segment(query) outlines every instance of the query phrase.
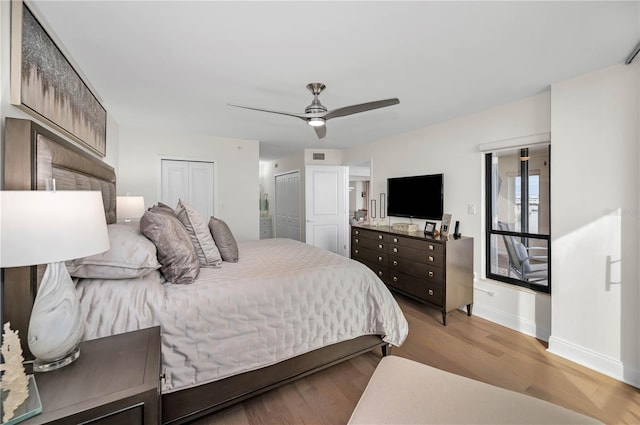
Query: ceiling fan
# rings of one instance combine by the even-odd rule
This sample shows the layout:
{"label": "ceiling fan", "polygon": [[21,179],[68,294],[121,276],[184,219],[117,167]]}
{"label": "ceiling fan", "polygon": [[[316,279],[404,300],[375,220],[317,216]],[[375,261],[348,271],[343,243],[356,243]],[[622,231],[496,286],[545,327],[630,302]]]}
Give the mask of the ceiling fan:
{"label": "ceiling fan", "polygon": [[321,139],[326,136],[326,128],[325,124],[327,120],[394,105],[399,103],[399,99],[395,98],[388,99],[370,102],[338,108],[333,110],[328,110],[320,101],[318,97],[326,86],[322,83],[309,83],[306,87],[314,96],[312,103],[305,108],[305,112],[301,114],[277,111],[259,108],[228,104],[230,106],[253,110],[290,116],[302,119],[309,125],[313,127],[318,138]]}

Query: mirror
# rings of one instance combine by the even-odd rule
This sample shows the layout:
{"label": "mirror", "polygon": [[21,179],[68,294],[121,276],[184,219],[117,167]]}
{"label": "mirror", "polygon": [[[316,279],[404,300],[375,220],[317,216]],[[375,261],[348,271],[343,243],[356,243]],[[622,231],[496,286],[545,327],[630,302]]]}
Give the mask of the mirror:
{"label": "mirror", "polygon": [[369,222],[371,215],[369,208],[371,197],[370,191],[371,175],[371,166],[370,161],[362,161],[348,165],[349,169],[349,217],[352,222],[365,223]]}

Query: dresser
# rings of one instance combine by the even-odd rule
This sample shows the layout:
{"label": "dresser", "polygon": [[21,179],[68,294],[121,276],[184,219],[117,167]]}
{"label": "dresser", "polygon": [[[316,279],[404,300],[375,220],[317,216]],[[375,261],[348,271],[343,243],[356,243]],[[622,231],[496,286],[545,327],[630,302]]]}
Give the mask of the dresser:
{"label": "dresser", "polygon": [[374,271],[389,288],[431,306],[441,309],[443,324],[446,325],[447,313],[466,305],[467,314],[471,316],[473,301],[473,238],[463,237],[456,239],[425,236],[422,232],[397,232],[386,226],[351,226],[351,258],[361,262]]}

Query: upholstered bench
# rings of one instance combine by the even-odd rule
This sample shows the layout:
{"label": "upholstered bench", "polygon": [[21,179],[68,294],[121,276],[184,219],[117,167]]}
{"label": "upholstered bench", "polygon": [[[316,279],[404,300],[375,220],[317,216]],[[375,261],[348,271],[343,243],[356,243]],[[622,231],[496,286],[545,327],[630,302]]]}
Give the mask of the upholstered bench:
{"label": "upholstered bench", "polygon": [[348,423],[353,425],[392,424],[574,424],[588,424],[601,423],[592,418],[542,400],[443,371],[414,361],[395,356],[388,356],[381,360],[356,407]]}

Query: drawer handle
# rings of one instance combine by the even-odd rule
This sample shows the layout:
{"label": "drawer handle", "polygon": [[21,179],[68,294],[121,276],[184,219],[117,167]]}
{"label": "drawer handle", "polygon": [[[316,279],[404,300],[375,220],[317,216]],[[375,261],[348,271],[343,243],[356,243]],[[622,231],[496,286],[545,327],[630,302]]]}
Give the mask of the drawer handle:
{"label": "drawer handle", "polygon": [[383,245],[382,244],[378,244],[378,248],[381,249],[383,248]]}
{"label": "drawer handle", "polygon": [[398,242],[398,238],[393,237],[395,238],[393,238],[394,243],[397,243]]}
{"label": "drawer handle", "polygon": [[360,250],[356,249],[353,251],[357,254],[360,252],[358,251]]}
{"label": "drawer handle", "polygon": [[379,256],[378,259],[378,261],[381,261],[379,262],[383,261],[383,257],[381,256]]}
{"label": "drawer handle", "polygon": [[395,282],[399,281],[398,280],[398,279],[395,275],[393,278],[394,283]]}
{"label": "drawer handle", "polygon": [[398,263],[395,259],[393,262],[394,267],[395,266],[399,265],[398,264]]}
{"label": "drawer handle", "polygon": [[398,248],[394,247],[393,250],[394,253],[397,253],[398,252]]}
{"label": "drawer handle", "polygon": [[378,235],[378,239],[380,240],[383,239],[383,235]]}
{"label": "drawer handle", "polygon": [[428,295],[431,296],[433,296],[434,295],[434,291],[431,289],[428,290]]}
{"label": "drawer handle", "polygon": [[378,275],[381,276],[383,275],[383,272],[382,271],[378,271]]}
{"label": "drawer handle", "polygon": [[355,230],[355,234],[358,235],[359,235],[359,230]]}
{"label": "drawer handle", "polygon": [[433,271],[429,271],[428,274],[429,277],[433,277],[434,275]]}
{"label": "drawer handle", "polygon": [[434,257],[432,256],[428,256],[428,261],[432,262],[434,261]]}
{"label": "drawer handle", "polygon": [[356,237],[354,241],[356,242],[354,243],[359,243],[359,239],[357,238]]}
{"label": "drawer handle", "polygon": [[430,250],[434,250],[434,245],[430,244],[428,246],[429,251]]}

